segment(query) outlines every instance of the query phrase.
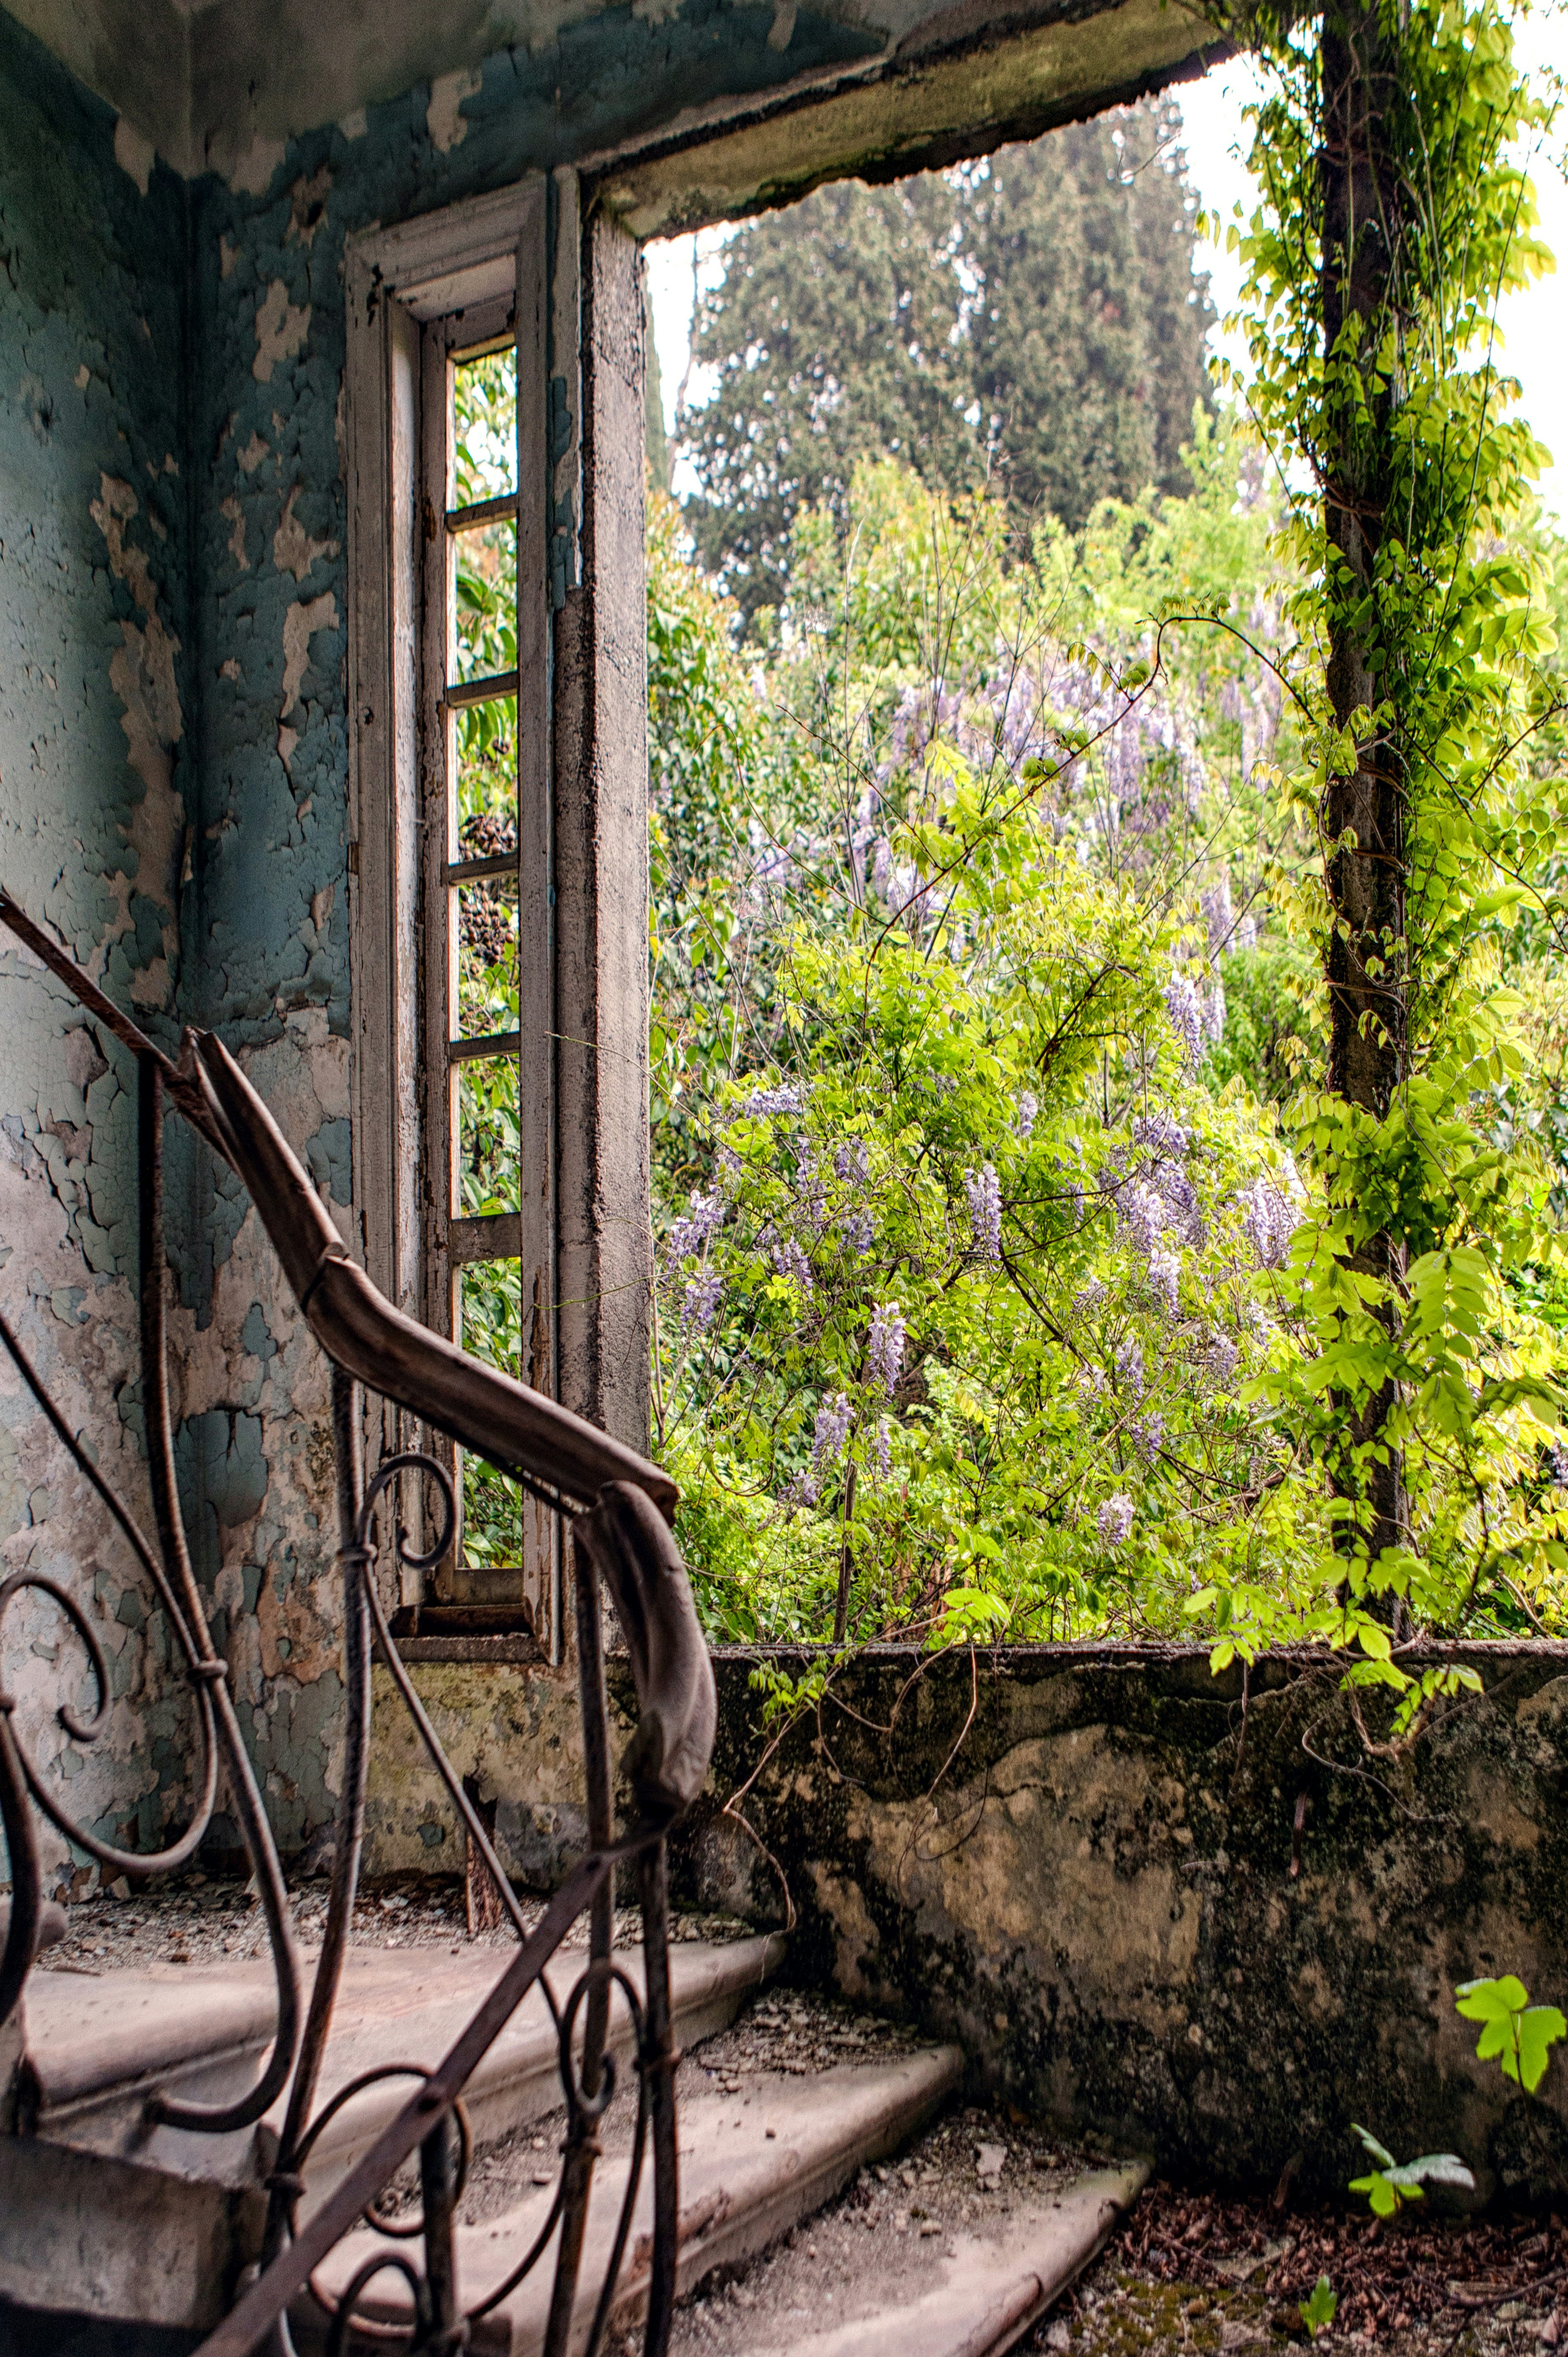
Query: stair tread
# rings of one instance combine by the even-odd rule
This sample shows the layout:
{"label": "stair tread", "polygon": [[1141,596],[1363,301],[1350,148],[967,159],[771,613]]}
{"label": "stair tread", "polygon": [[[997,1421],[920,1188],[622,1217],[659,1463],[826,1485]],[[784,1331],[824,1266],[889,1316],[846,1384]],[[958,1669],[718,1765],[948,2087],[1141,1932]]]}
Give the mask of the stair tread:
{"label": "stair tread", "polygon": [[[38,2088],[38,2133],[72,2125],[71,2114],[110,2109],[118,2096],[136,2097],[156,2075],[232,2056],[258,2055],[273,2036],[275,1986],[265,1962],[246,1961],[211,1969],[166,1968],[163,1974],[111,1972],[91,1979],[59,1974],[36,1974],[27,1992],[27,2051]],[[348,1952],[317,2093],[317,2108],[363,2071],[392,2061],[424,2068],[438,2061],[510,1963],[510,1952],[489,1947],[457,1958],[428,1948],[393,1951],[365,1946]],[[743,1996],[776,1972],[785,1948],[779,1934],[731,1943],[681,1942],[671,1950],[671,1999],[677,2016],[693,2017],[706,2005]],[[480,2088],[555,2072],[557,2037],[542,1992],[533,1990],[496,2041],[476,2074]],[[349,2107],[319,2147],[319,2158],[357,2149],[370,2134],[371,2115],[397,2109],[407,2095],[406,2083],[393,2081]],[[547,1972],[558,2001],[563,2000],[586,1963],[586,1951],[570,1950],[553,1959]],[[640,1946],[617,1952],[635,1986],[641,1986],[642,1956]],[[281,2126],[286,2099],[280,2096],[265,2121],[274,2132]]]}
{"label": "stair tread", "polygon": [[933,2267],[936,2279],[910,2299],[891,2307],[882,2298],[857,2298],[854,2286],[833,2285],[833,2303],[841,2319],[824,2330],[747,2333],[748,2357],[984,2357],[1011,2346],[1082,2269],[1136,2197],[1149,2172],[1145,2163],[1088,2172],[1053,2199],[1016,2206],[992,2232],[960,2230],[948,2239]]}
{"label": "stair tread", "polygon": [[[713,2267],[746,2258],[832,2196],[857,2167],[900,2144],[958,2086],[963,2068],[961,2049],[944,2046],[917,2049],[892,2061],[839,2064],[808,2076],[768,2072],[752,2077],[746,2096],[682,2093],[679,2107],[681,2285],[684,2289]],[[503,2279],[535,2238],[553,2198],[553,2184],[495,2218],[457,2230],[457,2277],[466,2307]],[[551,2250],[521,2285],[473,2330],[472,2349],[528,2357],[542,2346],[554,2265]],[[586,2226],[575,2331],[585,2332],[602,2284],[630,2165],[624,2152],[598,2164]],[[651,2155],[639,2183],[613,2319],[628,2324],[646,2295],[652,2215]],[[338,2244],[317,2277],[330,2295],[377,2249],[408,2249],[364,2229]],[[372,2284],[363,2312],[390,2321],[407,2320],[403,2279],[387,2273]]]}

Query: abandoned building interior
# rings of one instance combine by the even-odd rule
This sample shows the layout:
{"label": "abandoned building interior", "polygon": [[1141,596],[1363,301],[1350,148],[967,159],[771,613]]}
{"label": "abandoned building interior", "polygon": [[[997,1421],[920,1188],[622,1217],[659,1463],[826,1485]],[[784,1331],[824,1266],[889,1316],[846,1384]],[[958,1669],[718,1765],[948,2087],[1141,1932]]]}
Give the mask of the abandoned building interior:
{"label": "abandoned building interior", "polygon": [[[226,1712],[254,1782],[226,1767],[186,1865],[258,1878],[254,1813],[288,1873],[346,1871],[340,1816],[362,1688],[364,1875],[462,1870],[481,1834],[520,1886],[564,1889],[607,1943],[612,1880],[577,1865],[613,1838],[594,1760],[636,1735],[644,1809],[621,1881],[662,1922],[665,1823],[736,1760],[747,1664],[688,1656],[694,1623],[660,1602],[664,1498],[649,1451],[649,1216],[642,241],[778,206],[833,178],[883,178],[983,154],[1197,74],[1227,47],[1209,14],[1165,0],[601,0],[369,1],[10,0],[0,19],[0,876],[10,926],[0,947],[0,1312],[59,1419],[52,1426],[11,1354],[0,1394],[0,1732],[31,1760],[38,1935],[189,1824]],[[983,1703],[977,1740],[1009,1802],[946,1864],[870,1754],[824,1798],[805,1753],[771,1795],[770,1841],[800,1862],[787,1911],[756,1846],[706,1803],[668,1859],[681,1902],[750,1926],[727,1946],[675,1941],[643,1979],[652,2144],[617,2330],[784,2232],[946,2102],[962,2076],[1099,2134],[1108,2169],[1051,2201],[991,2341],[1009,2346],[1133,2196],[1150,2136],[1208,2163],[1229,2140],[1276,2172],[1346,2075],[1397,2067],[1389,1989],[1424,1987],[1444,1877],[1396,1841],[1364,1857],[1355,1795],[1307,1914],[1256,1863],[1282,1822],[1265,1741],[1228,1793],[1208,1789],[1205,1746],[1238,1693],[1186,1656],[1132,1668],[1107,1651],[1072,1668],[1020,1656]],[[254,2083],[279,2017],[265,1963],[126,1981],[34,1971],[0,2021],[0,2313],[78,2330],[159,2330],[168,2348],[283,2346],[230,2315],[254,2263],[346,2201],[378,2136],[422,2157],[426,2216],[450,2219],[456,2130],[420,2136],[411,2095],[496,1978],[489,1946],[418,1982],[349,1975],[324,2087],[382,2064],[376,1992],[419,2026],[413,2059],[305,2164],[280,2092],[217,2134],[156,2114],[159,2087],[221,2109]],[[671,2049],[715,2032],[781,1968],[900,2014],[939,2039],[747,2141],[732,2186],[683,2140],[679,2239],[663,2158]],[[522,1383],[570,1414],[530,1424],[514,1385],[484,1411],[513,1415],[527,1497],[521,1566],[466,1566],[437,1475],[408,1491],[406,1541],[382,1546],[371,1584],[386,1631],[372,1678],[343,1564],[366,1480],[398,1451],[429,1448],[449,1473],[467,1431],[449,1359],[425,1369],[407,1328],[461,1343],[465,1273],[500,1261],[520,1268]],[[1562,1682],[1521,1655],[1507,1738],[1466,1767],[1499,1910],[1551,1884],[1531,1779],[1552,1777]],[[200,1613],[173,1626],[90,1472],[160,1529],[145,1342],[166,1321],[170,1459]],[[524,947],[514,1028],[475,1033],[456,994],[453,939],[464,889],[510,868]],[[506,1058],[521,1075],[516,1205],[468,1216],[452,1178],[467,1074]],[[470,2085],[464,2143],[492,2144],[560,2103],[554,2032],[522,2007]],[[515,662],[494,673],[467,668],[451,605],[452,546],[470,531],[516,535]],[[561,2319],[531,2276],[473,2325],[472,2347],[580,2349],[618,2251],[597,2210]],[[486,852],[457,838],[455,716],[488,702],[515,714],[515,823]],[[518,434],[477,488],[454,474],[454,374],[499,352],[515,370]],[[379,2244],[371,2311],[457,2347],[449,2293]],[[930,1679],[909,1756],[938,1755],[972,1706],[967,1665]],[[1256,2047],[1306,2007],[1313,2050],[1258,2096]],[[1430,2060],[1432,2138],[1466,2105],[1456,2042]],[[991,2260],[929,2298],[966,2318],[1002,2283]],[[374,2235],[338,2225],[327,2270],[340,2296]],[[898,1665],[871,1665],[865,1725],[897,1717]],[[596,1571],[624,1633],[599,1677]],[[591,2066],[567,2162],[587,2194]],[[392,1677],[391,1653],[445,1753],[446,1779]],[[518,2257],[550,2196],[530,2190],[506,2251]],[[786,2145],[804,2157],[788,2197],[767,2171]],[[345,1267],[369,1281],[339,1317],[328,1297]],[[166,1308],[148,1311],[145,1265],[163,1254]],[[1397,1885],[1407,1928],[1371,1955]],[[462,2269],[497,2273],[463,2226]],[[562,1506],[606,1517],[574,1542]]]}

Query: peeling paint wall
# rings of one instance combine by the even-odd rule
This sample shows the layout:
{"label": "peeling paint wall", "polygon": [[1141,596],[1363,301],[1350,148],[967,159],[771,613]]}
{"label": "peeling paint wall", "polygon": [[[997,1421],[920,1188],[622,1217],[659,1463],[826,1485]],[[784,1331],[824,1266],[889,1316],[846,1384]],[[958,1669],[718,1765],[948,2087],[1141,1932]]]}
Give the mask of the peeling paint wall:
{"label": "peeling paint wall", "polygon": [[[193,807],[185,351],[186,194],[166,170],[148,173],[145,192],[116,159],[113,116],[0,14],[0,876],[119,999],[166,1039],[182,974],[181,888]],[[0,944],[0,1308],[100,1467],[145,1512],[135,1326],[134,1076],[122,1055],[110,1061],[63,995],[6,935]],[[46,1597],[20,1595],[6,1611],[1,1679],[18,1698],[17,1729],[37,1758],[56,1763],[61,1801],[102,1837],[145,1847],[188,1795],[189,1705],[169,1678],[166,1635],[125,1548],[38,1415],[7,1358],[0,1363],[0,1577],[25,1569],[60,1579],[81,1598],[107,1657],[113,1708],[95,1746],[70,1744],[54,1715],[59,1701],[91,1701],[80,1646]],[[68,1884],[84,1862],[45,1832],[51,1881]]]}

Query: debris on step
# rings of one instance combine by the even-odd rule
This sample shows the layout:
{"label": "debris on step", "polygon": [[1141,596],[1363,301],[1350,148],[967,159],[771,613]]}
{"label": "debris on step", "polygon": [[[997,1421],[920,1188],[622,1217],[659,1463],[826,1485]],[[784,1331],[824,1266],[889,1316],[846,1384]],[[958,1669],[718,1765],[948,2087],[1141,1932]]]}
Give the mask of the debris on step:
{"label": "debris on step", "polygon": [[[972,2110],[950,2113],[896,2158],[864,2170],[842,2198],[738,2275],[710,2280],[677,2310],[671,2357],[988,2357],[1016,2345],[1112,2234],[1144,2180],[1144,2163],[1101,2169],[1089,2157],[1059,2148],[1046,2132]],[[979,2162],[1003,2156],[982,2178]],[[614,2357],[635,2357],[630,2342]]]}
{"label": "debris on step", "polygon": [[[809,2219],[857,2175],[906,2145],[951,2097],[961,2079],[963,2058],[957,2048],[924,2046],[900,2033],[860,2026],[853,2060],[837,2060],[845,2017],[838,2008],[796,1999],[768,2008],[782,2025],[759,2020],[766,1999],[740,2025],[682,2060],[677,2083],[681,2182],[679,2283],[683,2293],[717,2272],[732,2272]],[[457,2266],[462,2303],[470,2308],[506,2277],[534,2240],[550,2209],[563,2119],[547,2143],[552,2184],[536,2187],[538,2140],[532,2136],[478,2165],[459,2212]],[[636,2099],[629,2086],[621,2088],[596,2132],[604,2156],[596,2170],[578,2293],[579,2323],[585,2326],[597,2301],[627,2181]],[[544,2342],[553,2270],[553,2246],[520,2286],[474,2326],[469,2348],[497,2357],[534,2357]],[[651,2170],[644,2168],[610,2325],[612,2339],[635,2328],[645,2306],[651,2244]],[[389,2271],[369,2286],[360,2311],[369,2322],[407,2325],[405,2285]],[[317,2272],[328,2293],[344,2284],[381,2244],[369,2231],[347,2239]],[[292,2319],[301,2351],[325,2344],[322,2314],[302,2299]]]}

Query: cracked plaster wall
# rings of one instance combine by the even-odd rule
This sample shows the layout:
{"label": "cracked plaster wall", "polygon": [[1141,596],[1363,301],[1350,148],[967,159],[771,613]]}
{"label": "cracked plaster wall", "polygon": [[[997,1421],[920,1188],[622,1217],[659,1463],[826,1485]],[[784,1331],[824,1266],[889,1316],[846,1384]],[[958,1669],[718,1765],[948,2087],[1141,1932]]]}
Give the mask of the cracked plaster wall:
{"label": "cracked plaster wall", "polygon": [[[143,195],[113,160],[114,118],[0,14],[0,877],[141,1020],[167,1039],[181,978],[180,889],[192,806],[186,377],[186,209],[170,181]],[[134,1307],[134,1081],[127,1059],[108,1060],[65,996],[6,935],[0,946],[0,1307],[74,1428],[145,1516]],[[20,1594],[6,1611],[0,1676],[18,1699],[18,1733],[56,1774],[62,1801],[101,1837],[145,1847],[187,1796],[188,1717],[141,1577],[5,1360],[0,1362],[0,1577],[24,1569],[61,1579],[82,1601],[107,1656],[113,1707],[96,1746],[70,1744],[53,1715],[58,1701],[89,1696],[79,1647],[46,1598]],[[61,1882],[84,1865],[46,1829],[45,1857]]]}
{"label": "cracked plaster wall", "polygon": [[[796,1907],[789,1974],[963,2043],[977,2087],[1116,2151],[1153,2151],[1165,2171],[1268,2189],[1294,2160],[1305,2190],[1332,2194],[1363,2164],[1348,2123],[1362,2119],[1399,2154],[1453,2149],[1474,2167],[1481,2191],[1560,2195],[1568,2151],[1568,2075],[1554,2063],[1536,2102],[1475,2061],[1476,2031],[1453,2008],[1457,1982],[1514,1970],[1537,2001],[1568,2005],[1568,1648],[1531,1644],[1468,1649],[1487,1691],[1461,1700],[1416,1746],[1404,1771],[1362,1759],[1331,1665],[1265,1657],[1244,1696],[1240,1668],[1213,1678],[1202,1648],[1015,1648],[990,1657],[876,1649],[836,1672],[822,1708],[785,1729],[764,1725],[752,1652],[717,1653],[718,1736],[708,1786],[674,1837],[671,1878],[677,1900],[775,1927],[786,1920],[776,1861]],[[462,1770],[496,1806],[497,1843],[510,1872],[537,1888],[557,1881],[586,1823],[575,1685],[561,1673],[501,1664],[419,1663],[410,1674]],[[453,1813],[379,1669],[367,1824],[371,1870],[461,1870]],[[623,1659],[609,1666],[612,1757],[623,1753],[636,1711]],[[767,1657],[794,1678],[819,1661],[783,1652]],[[740,1790],[752,1841],[723,1807]]]}

